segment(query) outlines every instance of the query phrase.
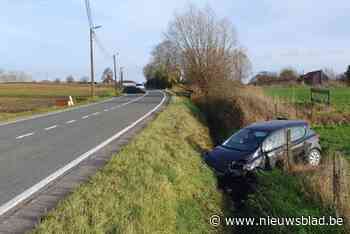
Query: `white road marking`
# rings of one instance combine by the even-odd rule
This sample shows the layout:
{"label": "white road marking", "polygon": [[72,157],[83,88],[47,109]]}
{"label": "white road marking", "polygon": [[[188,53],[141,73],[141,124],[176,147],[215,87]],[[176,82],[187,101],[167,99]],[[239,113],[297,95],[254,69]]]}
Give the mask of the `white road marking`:
{"label": "white road marking", "polygon": [[69,120],[71,121],[67,121],[66,124],[71,124],[77,121],[75,120]]}
{"label": "white road marking", "polygon": [[91,115],[96,116],[100,114],[100,112],[96,112]]}
{"label": "white road marking", "polygon": [[28,137],[34,135],[34,132],[26,134],[16,137],[17,141],[19,139],[24,139],[22,138]]}
{"label": "white road marking", "polygon": [[85,116],[83,116],[82,119],[87,119],[91,116],[87,115]]}
{"label": "white road marking", "polygon": [[105,109],[104,112],[108,112],[109,110],[110,109]]}
{"label": "white road marking", "polygon": [[44,129],[47,131],[54,129],[58,127],[59,126],[55,125],[47,128]]}
{"label": "white road marking", "polygon": [[123,104],[115,106],[109,109],[114,110],[115,110],[115,109],[123,107],[130,104],[138,101],[144,98],[148,93],[147,91],[147,93],[140,97],[132,100]]}
{"label": "white road marking", "polygon": [[164,96],[161,102],[157,106],[135,122],[130,125],[100,144],[94,148],[90,150],[60,169],[55,172],[41,181],[25,191],[14,198],[0,207],[0,217],[15,207],[19,204],[24,201],[43,188],[48,184],[61,176],[79,164],[90,156],[106,146],[133,128],[138,124],[151,115],[156,111],[162,106],[166,99],[166,95],[162,92]]}

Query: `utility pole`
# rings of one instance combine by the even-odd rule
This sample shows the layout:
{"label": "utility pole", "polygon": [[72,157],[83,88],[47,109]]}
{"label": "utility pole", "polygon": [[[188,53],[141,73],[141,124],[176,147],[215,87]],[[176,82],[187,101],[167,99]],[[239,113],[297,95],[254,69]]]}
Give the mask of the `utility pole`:
{"label": "utility pole", "polygon": [[114,75],[115,89],[116,94],[117,92],[118,85],[117,80],[117,57],[118,53],[113,55],[114,67]]}
{"label": "utility pole", "polygon": [[123,87],[123,78],[124,80],[123,73],[123,67],[120,67],[120,84],[122,89]]}
{"label": "utility pole", "polygon": [[90,28],[90,59],[91,75],[91,98],[94,98],[95,94],[95,86],[94,81],[95,83],[94,62],[94,50],[93,39],[93,35],[94,33],[93,28]]}
{"label": "utility pole", "polygon": [[91,75],[91,97],[94,98],[95,94],[95,79],[94,62],[94,36],[95,30],[102,27],[103,26],[93,26],[91,27],[90,28],[90,57]]}

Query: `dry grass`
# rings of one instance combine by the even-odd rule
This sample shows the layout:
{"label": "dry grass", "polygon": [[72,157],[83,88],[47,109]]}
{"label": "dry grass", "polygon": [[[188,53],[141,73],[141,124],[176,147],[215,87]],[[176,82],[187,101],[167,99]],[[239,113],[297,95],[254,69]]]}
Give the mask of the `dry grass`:
{"label": "dry grass", "polygon": [[[0,84],[0,97],[28,97],[32,98],[45,97],[61,97],[63,96],[86,97],[90,95],[90,85],[72,84],[55,84],[33,83],[15,83],[13,84],[7,83],[5,84]],[[96,86],[96,96],[103,96],[107,91],[107,93],[114,89],[109,86]]]}
{"label": "dry grass", "polygon": [[[216,140],[219,144],[234,131],[255,122],[266,121],[276,118],[274,100],[263,93],[262,89],[257,87],[243,86],[231,81],[226,80],[219,84],[211,87],[209,94],[207,97],[197,92],[193,97],[194,102],[200,107],[207,116],[209,125],[213,131],[213,136]],[[294,111],[288,106],[284,106],[279,108],[281,112],[291,119],[295,118]]]}
{"label": "dry grass", "polygon": [[4,97],[0,97],[0,112],[5,113],[13,113],[26,112],[31,111],[37,109],[47,108],[51,107],[55,105],[55,99],[53,98],[24,98]]}
{"label": "dry grass", "polygon": [[72,85],[64,84],[53,84],[31,83],[15,83],[13,84],[0,84],[0,121],[5,121],[16,118],[21,117],[63,109],[55,106],[56,100],[63,97],[73,96],[77,104],[84,104],[89,102],[93,102],[116,95],[112,87],[104,86],[96,86],[96,93],[97,97],[93,100],[89,99],[90,91],[89,85],[70,84]]}
{"label": "dry grass", "polygon": [[340,190],[335,195],[339,201],[334,204],[334,194],[333,190],[334,186],[333,179],[333,153],[331,153],[326,157],[324,158],[322,166],[318,168],[312,170],[304,169],[301,174],[303,177],[305,186],[309,191],[309,195],[312,197],[318,196],[318,199],[326,206],[335,207],[339,214],[346,219],[349,226],[350,218],[350,176],[349,172],[350,168],[349,161],[345,159],[338,154],[336,158],[337,160],[337,167],[339,166],[340,171],[339,178],[339,182]]}

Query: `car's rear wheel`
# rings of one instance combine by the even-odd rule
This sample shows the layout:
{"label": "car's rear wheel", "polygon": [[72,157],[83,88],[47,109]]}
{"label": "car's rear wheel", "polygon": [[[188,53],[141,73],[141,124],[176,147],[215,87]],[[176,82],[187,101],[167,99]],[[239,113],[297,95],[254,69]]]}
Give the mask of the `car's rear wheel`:
{"label": "car's rear wheel", "polygon": [[312,149],[308,154],[306,160],[307,158],[307,163],[312,166],[319,166],[321,162],[321,152],[317,149]]}

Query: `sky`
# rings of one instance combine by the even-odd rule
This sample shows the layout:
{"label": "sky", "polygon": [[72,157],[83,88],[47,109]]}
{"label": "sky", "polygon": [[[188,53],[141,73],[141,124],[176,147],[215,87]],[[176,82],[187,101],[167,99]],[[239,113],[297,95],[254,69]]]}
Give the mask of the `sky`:
{"label": "sky", "polygon": [[[178,0],[174,1],[154,0],[90,0],[94,23],[103,27],[97,31],[99,39],[109,54],[104,53],[100,48],[96,47],[96,77],[100,79],[102,71],[107,67],[112,67],[112,61],[111,54],[119,52],[118,63],[125,68],[126,78],[137,81],[143,81],[142,67],[149,61],[152,48],[162,40],[170,20],[174,17],[174,13],[183,11],[190,3],[201,7],[211,6],[218,17],[227,17],[237,29],[240,45],[246,49],[253,65],[253,73],[264,71],[277,71],[287,67],[293,67],[300,72],[306,72],[317,69],[330,68],[339,73],[345,71],[350,62],[350,31],[349,27],[350,17],[350,0],[248,0],[192,0]],[[65,79],[69,74],[79,79],[84,76],[89,76],[89,28],[83,0],[1,0],[0,7],[0,69],[7,70],[19,70],[31,73],[35,79],[53,79],[58,78]]]}

